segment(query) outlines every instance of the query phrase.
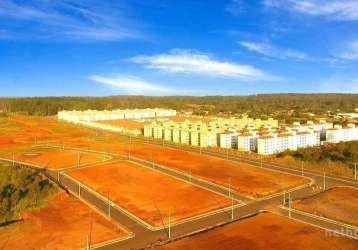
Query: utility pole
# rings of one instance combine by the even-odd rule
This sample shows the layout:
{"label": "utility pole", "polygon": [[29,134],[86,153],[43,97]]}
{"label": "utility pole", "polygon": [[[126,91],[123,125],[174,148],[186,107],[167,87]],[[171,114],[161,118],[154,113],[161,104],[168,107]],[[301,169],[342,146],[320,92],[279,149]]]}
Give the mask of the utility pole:
{"label": "utility pole", "polygon": [[77,167],[80,167],[80,152],[78,152],[77,155]]}
{"label": "utility pole", "polygon": [[87,234],[86,241],[86,250],[89,250],[89,237]]}
{"label": "utility pole", "polygon": [[357,163],[354,163],[355,174],[354,175],[354,179],[357,180]]}
{"label": "utility pole", "polygon": [[286,198],[286,193],[284,189],[283,194],[283,206],[285,206]]}
{"label": "utility pole", "polygon": [[301,163],[301,176],[304,176],[304,164],[302,160]]}
{"label": "utility pole", "polygon": [[289,202],[288,200],[289,206],[289,216],[291,219],[291,193],[289,193]]}
{"label": "utility pole", "polygon": [[129,138],[130,140],[129,149],[128,156],[129,162],[131,159],[131,146],[132,138],[130,134]]}
{"label": "utility pole", "polygon": [[171,210],[169,211],[168,224],[168,237],[170,240],[171,236]]}
{"label": "utility pole", "polygon": [[109,194],[109,190],[108,193],[108,216],[110,219],[111,215],[111,203]]}
{"label": "utility pole", "polygon": [[231,196],[231,202],[232,200],[231,209],[231,220],[234,220],[234,198],[235,197]]}
{"label": "utility pole", "polygon": [[231,177],[228,177],[228,185],[229,189],[228,187],[229,193],[229,197],[231,197]]}

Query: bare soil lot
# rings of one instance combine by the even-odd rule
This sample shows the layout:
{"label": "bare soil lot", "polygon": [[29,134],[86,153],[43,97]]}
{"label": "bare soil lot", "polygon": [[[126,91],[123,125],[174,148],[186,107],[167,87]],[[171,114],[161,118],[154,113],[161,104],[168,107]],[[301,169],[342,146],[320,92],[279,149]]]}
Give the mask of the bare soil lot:
{"label": "bare soil lot", "polygon": [[21,153],[15,155],[15,160],[43,167],[50,169],[58,169],[71,167],[75,166],[79,163],[80,165],[85,164],[93,163],[102,161],[104,157],[99,154],[83,152],[78,152],[70,150],[48,149],[33,149],[33,150]]}
{"label": "bare soil lot", "polygon": [[328,190],[324,192],[302,200],[294,203],[293,208],[317,215],[332,219],[343,222],[353,225],[358,226],[358,189],[347,187],[337,187]]}
{"label": "bare soil lot", "polygon": [[4,227],[0,228],[0,249],[78,249],[86,247],[87,236],[92,226],[91,245],[98,243],[128,236],[128,232],[123,227],[116,223],[109,221],[92,210],[86,205],[74,198],[64,193],[60,193],[53,199],[47,207],[30,211],[23,215],[24,221]]}
{"label": "bare soil lot", "polygon": [[203,250],[212,249],[229,250],[238,249],[243,250],[250,249],[286,249],[295,250],[310,249],[314,250],[319,249],[339,249],[352,250],[358,248],[358,242],[352,239],[341,237],[332,237],[326,236],[324,231],[318,228],[294,220],[290,220],[285,217],[268,213],[264,213],[248,218],[210,231],[204,232],[157,248],[159,249],[172,250],[186,249],[189,250]]}
{"label": "bare soil lot", "polygon": [[217,194],[152,170],[134,164],[126,161],[120,162],[102,165],[81,169],[68,171],[68,174],[88,186],[100,193],[105,197],[109,196],[112,201],[153,226],[162,226],[162,223],[167,224],[170,210],[172,223],[178,221],[231,205],[231,200]]}
{"label": "bare soil lot", "polygon": [[[309,182],[309,179],[301,177],[260,168],[254,167],[248,164],[229,161],[208,156],[176,150],[153,145],[143,144],[132,144],[130,150],[132,155],[150,161],[154,160],[154,162],[189,174],[189,170],[193,175],[227,187],[231,178],[231,187],[236,191],[247,196],[262,197],[275,193],[282,190],[286,190]],[[122,149],[123,153],[129,150],[129,145],[122,145]]]}

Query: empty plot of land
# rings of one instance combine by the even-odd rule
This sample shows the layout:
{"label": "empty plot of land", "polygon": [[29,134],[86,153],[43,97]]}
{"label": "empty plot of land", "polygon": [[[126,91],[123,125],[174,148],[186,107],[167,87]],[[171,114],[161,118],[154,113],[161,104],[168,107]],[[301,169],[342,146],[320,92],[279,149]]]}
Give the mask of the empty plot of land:
{"label": "empty plot of land", "polygon": [[27,163],[51,169],[58,169],[65,168],[86,164],[98,162],[103,160],[103,156],[99,154],[83,152],[78,152],[70,150],[46,149],[37,149],[17,154],[15,156],[15,160],[18,161]]}
{"label": "empty plot of land", "polygon": [[162,226],[162,223],[167,223],[170,210],[171,212],[171,221],[174,222],[231,205],[231,201],[223,196],[217,194],[176,179],[126,161],[119,162],[70,171],[68,174],[88,186],[105,196],[109,195],[110,199],[115,203],[153,226]]}
{"label": "empty plot of land", "polygon": [[[275,193],[281,190],[286,190],[309,182],[309,179],[301,177],[270,170],[257,168],[245,163],[241,163],[220,159],[214,157],[201,155],[153,145],[139,144],[130,145],[131,154],[140,158],[148,160],[183,172],[190,173],[193,175],[227,187],[230,179],[231,184],[231,188],[242,194],[256,197],[260,197]],[[129,145],[121,150],[125,151],[129,149]]]}
{"label": "empty plot of land", "polygon": [[324,231],[318,228],[292,220],[278,215],[268,213],[264,213],[234,223],[189,237],[158,248],[167,250],[182,249],[202,250],[211,249],[229,250],[238,249],[288,249],[292,250],[311,249],[357,249],[358,243],[356,240],[340,237],[334,237],[326,236]]}
{"label": "empty plot of land", "polygon": [[337,187],[328,190],[324,192],[313,196],[294,203],[294,208],[300,210],[317,215],[336,220],[341,221],[353,225],[358,226],[358,189],[347,187]]}
{"label": "empty plot of land", "polygon": [[9,147],[16,147],[22,145],[29,145],[42,141],[56,141],[61,142],[73,139],[74,138],[92,138],[95,136],[95,132],[85,128],[64,122],[59,121],[55,119],[47,117],[31,116],[26,116],[13,115],[1,119],[0,124],[0,149],[6,149]]}
{"label": "empty plot of land", "polygon": [[0,249],[85,249],[87,237],[91,231],[91,244],[94,244],[119,238],[127,237],[130,234],[123,228],[119,224],[111,222],[94,212],[87,206],[76,199],[62,192],[53,199],[47,207],[31,211],[24,215],[25,221],[0,228]]}

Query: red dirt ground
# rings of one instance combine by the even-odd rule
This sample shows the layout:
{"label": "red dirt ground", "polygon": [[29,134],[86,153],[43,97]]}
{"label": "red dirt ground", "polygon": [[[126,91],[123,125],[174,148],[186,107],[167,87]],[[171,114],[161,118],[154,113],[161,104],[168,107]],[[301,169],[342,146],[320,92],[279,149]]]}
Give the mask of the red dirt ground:
{"label": "red dirt ground", "polygon": [[295,250],[310,249],[314,250],[321,249],[339,249],[352,250],[358,248],[358,243],[356,240],[340,237],[326,236],[324,231],[318,228],[277,215],[268,213],[263,213],[213,230],[195,235],[157,248],[165,250],[205,250],[209,249],[228,250],[238,249],[243,250],[250,249],[284,249]]}
{"label": "red dirt ground", "polygon": [[[227,161],[208,156],[203,156],[196,154],[170,149],[166,149],[159,146],[139,144],[132,144],[132,153],[137,156],[149,160],[154,159],[157,163],[180,170],[184,172],[189,172],[189,166],[193,175],[227,186],[229,177],[232,177],[232,188],[245,195],[255,196],[259,197],[274,193],[280,190],[290,188],[304,183],[308,180],[303,178],[256,168],[246,164]],[[0,137],[0,141],[4,140],[5,142],[3,146],[8,145],[14,146],[25,145],[29,145],[34,142],[35,138],[39,140],[51,140],[59,144],[64,141],[68,145],[84,147],[90,146],[99,150],[107,150],[127,154],[128,152],[128,141],[121,139],[117,136],[106,133],[102,141],[95,137],[95,132],[86,129],[82,127],[61,122],[51,118],[18,116],[15,116],[10,119],[13,124],[22,128],[20,132],[8,135],[4,138]],[[0,149],[4,149],[2,146],[0,142]]]}
{"label": "red dirt ground", "polygon": [[[66,150],[58,150],[45,150],[26,152],[21,154],[15,155],[15,160],[32,164],[44,167],[51,169],[58,169],[76,166],[78,162],[78,153],[74,151]],[[80,152],[80,164],[85,164],[97,162],[104,160],[102,155],[92,153]]]}
{"label": "red dirt ground", "polygon": [[[224,160],[209,156],[202,155],[171,149],[165,148],[158,146],[142,144],[131,144],[131,155],[151,161],[153,158],[156,163],[182,171],[189,173],[190,169],[193,176],[198,176],[221,185],[228,186],[228,178],[231,177],[232,188],[242,194],[251,196],[260,197],[275,193],[283,189],[287,189],[307,183],[309,180],[301,177],[254,167],[244,163],[240,163]],[[124,145],[122,151],[125,147],[124,153],[128,152],[129,145]]]}
{"label": "red dirt ground", "polygon": [[[125,155],[127,156],[130,148],[132,155],[150,161],[154,158],[155,163],[160,164],[187,173],[191,170],[193,176],[197,176],[204,179],[214,182],[221,185],[228,186],[228,178],[231,176],[232,188],[242,194],[250,196],[261,197],[274,193],[284,189],[286,190],[303,184],[308,182],[308,179],[296,176],[254,167],[248,164],[224,160],[213,157],[166,148],[159,146],[133,142],[130,147],[128,141],[120,141],[120,139],[114,139],[112,142],[104,141],[91,142],[91,147],[99,149],[104,149]],[[83,139],[78,140],[75,139],[68,143],[80,148],[89,144]]]}
{"label": "red dirt ground", "polygon": [[74,138],[89,138],[95,135],[95,132],[85,128],[78,126],[59,121],[55,118],[31,116],[23,116],[16,115],[0,119],[0,150],[4,150],[13,151],[15,147],[24,146],[29,146],[40,141],[53,141],[60,142],[70,140]]}
{"label": "red dirt ground", "polygon": [[92,222],[92,237],[91,244],[93,244],[128,236],[128,232],[119,225],[109,221],[91,210],[90,208],[76,199],[64,193],[59,193],[50,203],[47,207],[31,211],[24,215],[27,219],[24,221],[0,229],[0,249],[77,249],[86,247],[86,240],[90,230],[91,220]]}
{"label": "red dirt ground", "polygon": [[337,187],[318,194],[294,203],[294,208],[300,210],[328,218],[344,222],[353,225],[358,226],[358,189],[347,187]]}
{"label": "red dirt ground", "polygon": [[174,222],[197,215],[231,205],[231,201],[222,196],[173,178],[150,169],[145,168],[126,161],[70,171],[68,174],[107,197],[109,192],[110,199],[116,204],[134,214],[138,217],[152,225],[158,226],[162,226],[162,221],[159,213],[161,213],[165,224],[167,223],[169,211],[171,210],[172,218],[172,222]]}

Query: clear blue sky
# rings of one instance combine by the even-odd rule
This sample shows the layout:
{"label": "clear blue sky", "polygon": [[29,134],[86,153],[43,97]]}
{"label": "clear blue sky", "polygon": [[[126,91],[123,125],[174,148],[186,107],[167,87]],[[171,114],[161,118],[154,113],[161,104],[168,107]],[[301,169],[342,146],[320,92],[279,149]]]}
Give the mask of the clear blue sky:
{"label": "clear blue sky", "polygon": [[0,0],[0,96],[114,95],[123,94],[165,95],[225,95],[288,92],[358,92],[358,0],[169,0]]}

